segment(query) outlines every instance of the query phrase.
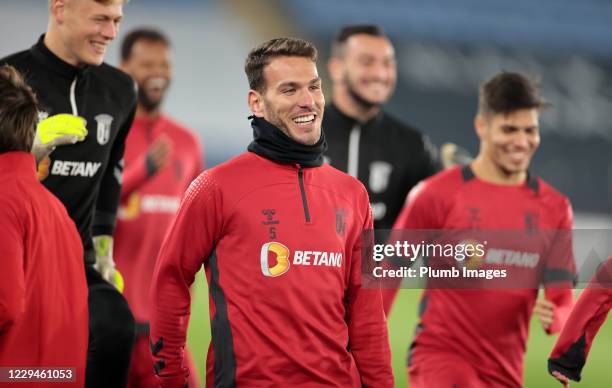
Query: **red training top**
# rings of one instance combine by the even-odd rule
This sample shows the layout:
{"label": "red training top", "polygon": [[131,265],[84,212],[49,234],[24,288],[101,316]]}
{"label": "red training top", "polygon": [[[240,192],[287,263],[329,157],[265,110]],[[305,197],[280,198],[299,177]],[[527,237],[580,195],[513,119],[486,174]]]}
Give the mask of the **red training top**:
{"label": "red training top", "polygon": [[[26,152],[9,152],[0,154],[0,253],[2,267],[0,274],[0,367],[16,367],[75,368],[76,381],[66,386],[83,387],[88,341],[88,322],[87,287],[84,268],[82,243],[76,228],[60,201],[37,180],[34,157]],[[57,383],[35,383],[37,387],[57,386]]]}
{"label": "red training top", "polygon": [[186,370],[181,364],[189,313],[189,288],[197,271],[204,265],[209,285],[212,338],[207,361],[207,386],[343,387],[393,387],[386,322],[379,289],[361,288],[361,231],[373,227],[366,189],[358,181],[326,164],[311,168],[278,163],[249,152],[204,172],[192,184],[183,200],[176,220],[164,243],[157,264],[152,287],[153,300],[151,326],[152,348],[162,386],[177,386],[184,383]]}
{"label": "red training top", "polygon": [[[457,262],[455,266],[473,269],[503,269],[518,282],[515,289],[492,289],[487,287],[497,281],[480,280],[480,289],[431,288],[431,279],[421,299],[421,317],[408,358],[409,367],[418,368],[419,362],[425,362],[428,354],[446,352],[463,357],[492,386],[522,387],[523,364],[530,318],[538,294],[537,283],[531,288],[521,288],[522,280],[528,278],[541,279],[545,284],[545,296],[555,304],[554,321],[548,330],[549,334],[560,330],[571,307],[575,265],[571,242],[572,212],[569,200],[539,178],[531,176],[522,185],[499,185],[486,182],[476,177],[469,166],[458,167],[441,172],[425,180],[410,193],[408,202],[395,223],[394,229],[427,230],[437,229],[474,231],[474,236],[486,236],[489,240],[483,257],[461,263]],[[528,237],[513,239],[514,234],[541,236],[534,244],[540,248],[536,252],[523,251]],[[382,290],[386,311],[390,309],[396,290]],[[555,236],[559,230],[563,237],[549,241],[543,237]]]}
{"label": "red training top", "polygon": [[[124,293],[137,322],[149,322],[149,291],[156,259],[165,235],[178,209],[183,194],[191,182],[203,169],[203,160],[200,142],[193,132],[175,122],[165,115],[155,120],[140,117],[136,118],[127,138],[124,159],[125,166],[118,219],[114,235],[114,257],[125,282]],[[151,175],[146,166],[146,155],[148,148],[161,136],[165,136],[171,144],[171,151],[164,166]]]}

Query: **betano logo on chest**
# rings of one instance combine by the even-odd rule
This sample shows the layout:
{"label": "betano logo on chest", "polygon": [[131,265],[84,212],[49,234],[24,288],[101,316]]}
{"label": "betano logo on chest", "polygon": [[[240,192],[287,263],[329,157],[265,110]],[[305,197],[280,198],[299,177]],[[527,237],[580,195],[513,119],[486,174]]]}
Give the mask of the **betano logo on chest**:
{"label": "betano logo on chest", "polygon": [[[289,269],[291,265],[323,267],[335,267],[339,268],[342,266],[343,254],[340,252],[334,252],[307,250],[296,250],[291,257],[291,251],[283,244],[276,242],[269,242],[262,245],[260,254],[260,258],[262,273],[268,277],[276,277],[285,274]],[[275,263],[273,266],[269,265]]]}
{"label": "betano logo on chest", "polygon": [[70,176],[93,177],[101,167],[102,163],[98,162],[80,162],[68,161],[54,160],[51,170],[52,175],[66,176]]}

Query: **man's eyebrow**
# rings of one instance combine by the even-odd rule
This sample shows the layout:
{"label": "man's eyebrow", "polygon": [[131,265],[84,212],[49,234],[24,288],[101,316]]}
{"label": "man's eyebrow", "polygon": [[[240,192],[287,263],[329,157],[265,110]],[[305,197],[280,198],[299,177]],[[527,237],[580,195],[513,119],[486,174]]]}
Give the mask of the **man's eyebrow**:
{"label": "man's eyebrow", "polygon": [[[286,81],[281,83],[276,87],[280,88],[285,87],[297,87],[301,84],[299,82],[293,81]],[[311,85],[322,81],[321,77],[316,77],[309,81],[308,84]]]}
{"label": "man's eyebrow", "polygon": [[93,16],[93,18],[98,19],[111,20],[119,22],[123,20],[123,15],[115,16],[111,16],[104,14],[97,14]]}
{"label": "man's eyebrow", "polygon": [[278,88],[287,87],[294,87],[298,86],[298,83],[294,81],[287,81],[280,83],[278,86]]}

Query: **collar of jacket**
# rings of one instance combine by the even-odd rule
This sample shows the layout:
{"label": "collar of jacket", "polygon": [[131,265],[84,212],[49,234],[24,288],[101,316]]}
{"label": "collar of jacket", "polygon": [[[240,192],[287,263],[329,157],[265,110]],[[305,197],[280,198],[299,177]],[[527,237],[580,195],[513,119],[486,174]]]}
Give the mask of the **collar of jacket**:
{"label": "collar of jacket", "polygon": [[332,117],[336,120],[340,120],[341,123],[346,125],[339,126],[349,131],[355,124],[359,124],[359,126],[363,128],[367,127],[371,125],[376,125],[380,121],[381,121],[385,113],[382,109],[373,117],[369,120],[365,122],[361,122],[356,119],[352,117],[347,115],[343,112],[332,102],[329,105],[325,107],[325,113],[328,117],[328,118]]}
{"label": "collar of jacket", "polygon": [[247,149],[251,152],[278,163],[291,164],[298,164],[303,167],[320,167],[323,163],[323,153],[327,150],[327,145],[323,131],[321,131],[321,138],[313,145],[305,145],[297,142],[289,137],[278,128],[262,118],[252,116],[251,126],[253,130],[253,140],[249,145]]}
{"label": "collar of jacket", "polygon": [[0,176],[10,175],[11,176],[16,175],[23,176],[27,175],[30,178],[38,180],[36,177],[36,164],[32,153],[20,151],[0,152]]}
{"label": "collar of jacket", "polygon": [[44,39],[45,35],[43,34],[34,46],[32,46],[31,51],[35,58],[44,64],[48,68],[62,76],[68,79],[73,79],[78,76],[79,77],[83,75],[91,66],[86,65],[81,67],[74,66],[64,61],[53,53],[49,49],[44,43]]}

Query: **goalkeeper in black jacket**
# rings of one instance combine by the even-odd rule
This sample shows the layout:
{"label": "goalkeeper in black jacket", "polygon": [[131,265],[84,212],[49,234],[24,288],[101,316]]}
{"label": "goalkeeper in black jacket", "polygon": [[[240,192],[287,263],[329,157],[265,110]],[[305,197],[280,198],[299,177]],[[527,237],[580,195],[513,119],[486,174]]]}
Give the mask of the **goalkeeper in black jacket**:
{"label": "goalkeeper in black jacket", "polygon": [[46,187],[62,201],[79,230],[84,246],[85,271],[89,288],[89,324],[90,336],[86,376],[86,387],[125,387],[134,335],[134,319],[124,298],[114,286],[115,273],[112,255],[112,235],[120,194],[124,143],[135,112],[136,98],[134,84],[129,76],[103,62],[105,51],[109,43],[115,38],[122,15],[123,0],[49,0],[49,22],[47,32],[31,48],[0,60],[17,68],[24,76],[37,95],[45,111],[40,116],[69,114],[85,118],[88,135],[83,139],[68,135],[62,136],[49,143],[43,143],[39,128],[33,151],[37,159],[39,178]]}
{"label": "goalkeeper in black jacket", "polygon": [[[333,103],[326,107],[323,123],[328,144],[326,159],[331,165],[356,177],[366,186],[372,207],[375,230],[390,229],[403,206],[409,190],[420,181],[440,170],[437,153],[426,137],[414,128],[409,127],[382,110],[382,106],[390,97],[395,87],[397,75],[394,50],[390,40],[377,26],[371,25],[346,26],[338,32],[332,47],[332,56],[327,66],[333,83]],[[377,234],[377,241],[385,240],[384,234]]]}

